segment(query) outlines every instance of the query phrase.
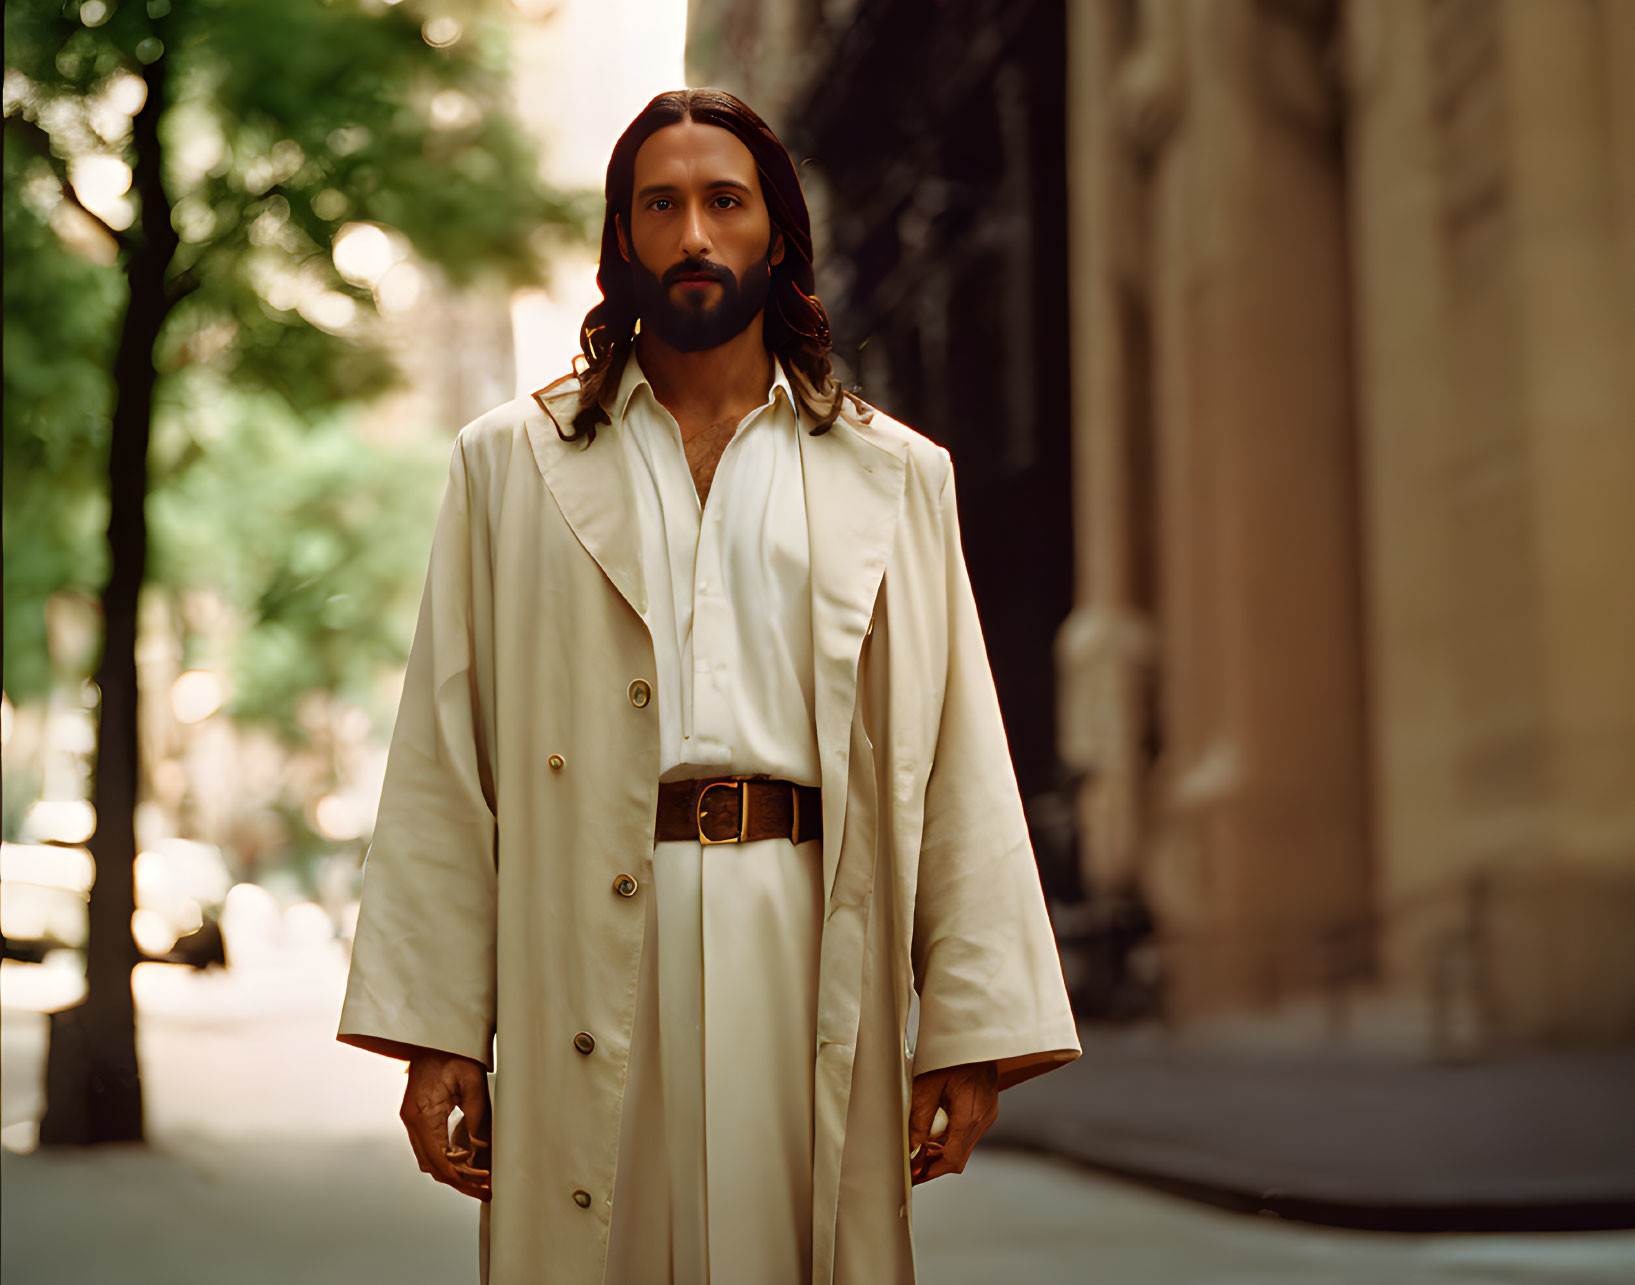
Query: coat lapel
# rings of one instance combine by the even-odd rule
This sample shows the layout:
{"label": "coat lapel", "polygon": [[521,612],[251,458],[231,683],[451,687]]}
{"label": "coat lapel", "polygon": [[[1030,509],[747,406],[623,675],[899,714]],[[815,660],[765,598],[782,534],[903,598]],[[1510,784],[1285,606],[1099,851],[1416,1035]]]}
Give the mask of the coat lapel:
{"label": "coat lapel", "polygon": [[857,690],[859,654],[872,615],[900,512],[906,472],[905,456],[878,443],[867,426],[854,417],[849,403],[829,431],[815,438],[802,427],[800,443],[810,544],[815,713],[823,803],[823,873],[826,904],[833,893],[840,854],[847,797],[852,720]]}
{"label": "coat lapel", "polygon": [[533,396],[541,411],[528,417],[527,428],[535,459],[546,483],[571,530],[634,611],[646,619],[647,597],[641,562],[640,536],[629,477],[619,448],[612,440],[611,426],[603,425],[597,441],[589,445],[561,440],[555,421],[566,423],[577,407],[577,385],[567,393],[545,398],[540,393]]}
{"label": "coat lapel", "polygon": [[[799,436],[810,547],[815,715],[823,796],[823,875],[826,901],[833,893],[843,835],[859,655],[872,615],[900,512],[906,473],[905,455],[882,444],[848,404],[829,431],[814,438],[803,426]],[[628,473],[604,426],[602,439],[588,448],[559,438],[553,418],[571,415],[577,395],[573,390],[538,402],[542,413],[528,416],[529,439],[541,473],[572,531],[634,611],[645,619],[648,604]]]}

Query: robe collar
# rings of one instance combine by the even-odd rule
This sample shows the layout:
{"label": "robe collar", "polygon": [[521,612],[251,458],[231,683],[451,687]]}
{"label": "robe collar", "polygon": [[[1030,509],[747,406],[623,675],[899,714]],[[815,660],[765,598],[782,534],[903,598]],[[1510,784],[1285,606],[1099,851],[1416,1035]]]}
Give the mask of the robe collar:
{"label": "robe collar", "polygon": [[[608,410],[613,425],[622,425],[630,398],[640,389],[647,389],[647,395],[655,397],[651,384],[641,367],[636,353],[633,347],[626,360],[618,387]],[[793,388],[781,360],[775,357],[772,363],[773,374],[764,406],[774,401],[780,391],[800,420],[798,405],[795,401]]]}

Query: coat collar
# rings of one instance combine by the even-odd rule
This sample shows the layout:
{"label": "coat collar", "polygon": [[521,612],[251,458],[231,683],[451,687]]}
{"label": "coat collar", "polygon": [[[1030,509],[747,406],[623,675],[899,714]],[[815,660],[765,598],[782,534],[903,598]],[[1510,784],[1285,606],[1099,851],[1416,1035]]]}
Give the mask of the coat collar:
{"label": "coat collar", "polygon": [[604,426],[598,442],[566,441],[562,437],[578,408],[578,380],[570,376],[531,394],[542,414],[528,416],[526,425],[536,464],[572,532],[635,612],[645,618],[648,600],[641,562],[639,527],[632,517],[635,510],[632,485],[619,449],[604,437],[609,426]]}

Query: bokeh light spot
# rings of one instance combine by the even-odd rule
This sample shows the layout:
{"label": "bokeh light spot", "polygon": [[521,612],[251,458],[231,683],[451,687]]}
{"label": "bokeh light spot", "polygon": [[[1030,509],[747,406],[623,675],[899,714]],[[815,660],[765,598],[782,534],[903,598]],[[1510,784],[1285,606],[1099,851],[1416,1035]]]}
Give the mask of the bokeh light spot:
{"label": "bokeh light spot", "polygon": [[423,25],[422,34],[426,42],[434,47],[442,48],[451,46],[457,42],[463,33],[463,28],[457,20],[447,15],[441,15],[430,19]]}
{"label": "bokeh light spot", "polygon": [[204,721],[219,710],[225,699],[225,687],[220,675],[208,670],[193,670],[181,674],[175,681],[171,690],[171,710],[179,722],[189,726]]}

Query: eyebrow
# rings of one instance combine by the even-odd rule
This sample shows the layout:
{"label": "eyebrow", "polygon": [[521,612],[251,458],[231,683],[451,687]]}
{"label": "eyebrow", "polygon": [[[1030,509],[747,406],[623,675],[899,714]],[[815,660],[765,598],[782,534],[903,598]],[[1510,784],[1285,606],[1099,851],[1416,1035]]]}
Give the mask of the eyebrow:
{"label": "eyebrow", "polygon": [[[677,184],[649,184],[636,193],[635,199],[639,201],[651,196],[676,190]],[[716,179],[707,184],[710,189],[729,188],[751,195],[751,189],[744,183],[730,179]]]}

